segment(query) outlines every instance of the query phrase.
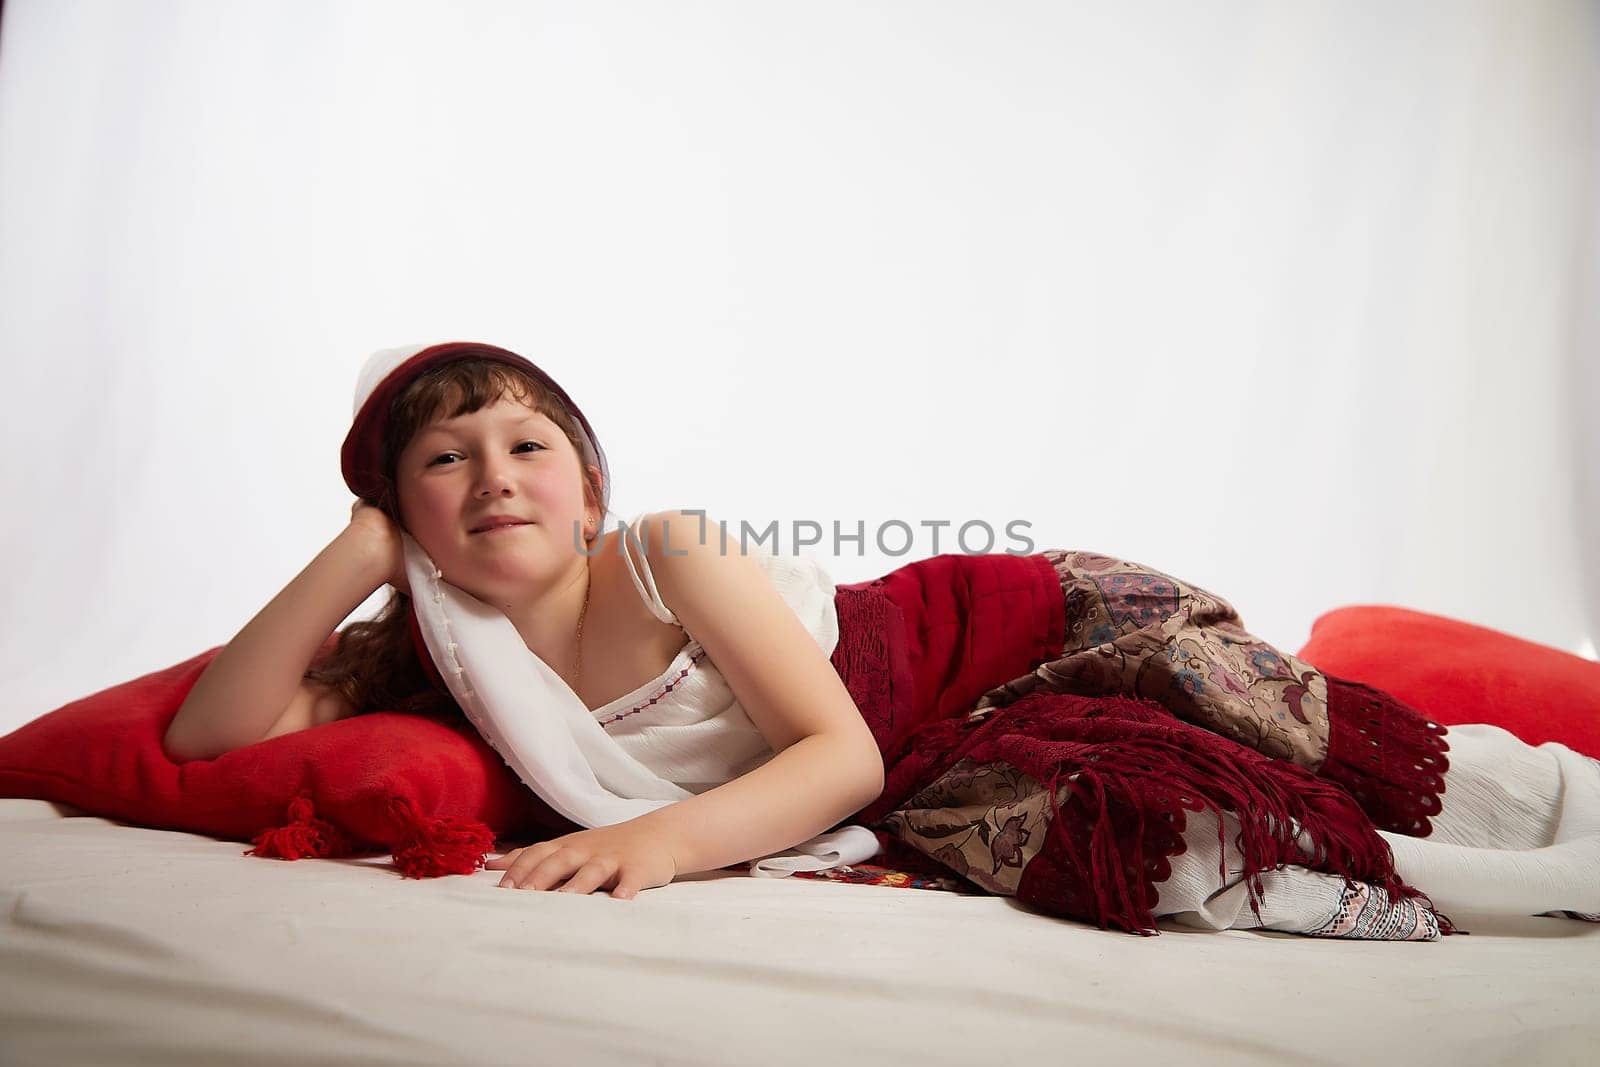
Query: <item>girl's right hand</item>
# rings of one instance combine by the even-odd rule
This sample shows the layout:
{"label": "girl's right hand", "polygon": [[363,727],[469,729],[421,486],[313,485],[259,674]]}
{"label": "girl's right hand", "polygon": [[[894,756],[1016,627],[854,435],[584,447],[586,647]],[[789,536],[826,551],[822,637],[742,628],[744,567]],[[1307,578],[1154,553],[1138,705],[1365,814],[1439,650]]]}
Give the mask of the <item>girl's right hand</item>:
{"label": "girl's right hand", "polygon": [[386,582],[409,597],[410,591],[406,573],[404,550],[399,527],[384,511],[357,498],[351,509],[351,519],[347,532],[361,539],[382,564]]}

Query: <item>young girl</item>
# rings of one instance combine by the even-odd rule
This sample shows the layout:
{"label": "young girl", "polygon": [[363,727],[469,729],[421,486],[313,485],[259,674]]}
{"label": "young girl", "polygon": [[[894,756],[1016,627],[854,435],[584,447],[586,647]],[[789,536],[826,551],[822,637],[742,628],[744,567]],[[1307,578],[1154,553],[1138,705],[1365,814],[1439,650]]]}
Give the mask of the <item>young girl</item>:
{"label": "young girl", "polygon": [[[1156,571],[1090,553],[938,558],[838,591],[810,560],[745,553],[698,512],[658,512],[606,533],[610,472],[589,421],[554,380],[524,358],[490,345],[456,343],[377,352],[364,370],[341,460],[356,500],[348,526],[216,656],[173,720],[164,741],[175,759],[207,758],[260,740],[378,709],[468,715],[539,793],[586,828],[491,859],[504,887],[632,896],[682,875],[775,855],[855,817],[981,886],[1066,915],[1143,931],[1157,914],[1212,927],[1256,925],[1343,936],[1438,936],[1433,916],[1407,882],[1468,907],[1484,884],[1482,849],[1566,849],[1509,908],[1600,910],[1600,767],[1557,745],[1531,749],[1493,727],[1453,727],[1453,763],[1444,759],[1446,732],[1381,693],[1328,677],[1248,635],[1227,603]],[[504,728],[546,713],[493,686],[494,661],[528,660],[548,682],[540,700],[582,707],[559,756],[590,793],[621,796],[632,782],[646,809],[585,805],[522,762],[542,753],[507,752]],[[336,625],[385,582],[395,590],[373,621],[349,625],[328,657],[312,662]],[[471,664],[491,640],[494,625],[520,639]],[[1429,855],[1411,836],[1448,838]]]}

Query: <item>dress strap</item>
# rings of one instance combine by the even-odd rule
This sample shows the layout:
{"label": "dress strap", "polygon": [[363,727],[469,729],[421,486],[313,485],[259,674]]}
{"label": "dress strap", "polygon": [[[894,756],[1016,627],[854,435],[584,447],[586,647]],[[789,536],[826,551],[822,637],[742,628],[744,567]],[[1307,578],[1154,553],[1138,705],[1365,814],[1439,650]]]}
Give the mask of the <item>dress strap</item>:
{"label": "dress strap", "polygon": [[[653,615],[661,621],[674,625],[680,625],[676,617],[666,606],[660,596],[637,532],[645,513],[641,513],[625,523],[618,531],[621,552],[635,586]],[[640,549],[639,560],[635,563],[634,552],[636,548]]]}

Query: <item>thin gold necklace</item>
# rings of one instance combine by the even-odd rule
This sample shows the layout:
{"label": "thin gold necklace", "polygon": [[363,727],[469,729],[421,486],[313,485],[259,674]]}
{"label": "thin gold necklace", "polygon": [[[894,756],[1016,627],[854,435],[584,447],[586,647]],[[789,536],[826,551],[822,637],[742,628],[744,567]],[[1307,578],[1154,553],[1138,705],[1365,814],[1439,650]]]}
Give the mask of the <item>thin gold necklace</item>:
{"label": "thin gold necklace", "polygon": [[583,602],[577,623],[576,632],[576,653],[574,671],[574,682],[581,681],[583,628],[589,604],[589,596],[592,583],[586,575],[586,582]]}

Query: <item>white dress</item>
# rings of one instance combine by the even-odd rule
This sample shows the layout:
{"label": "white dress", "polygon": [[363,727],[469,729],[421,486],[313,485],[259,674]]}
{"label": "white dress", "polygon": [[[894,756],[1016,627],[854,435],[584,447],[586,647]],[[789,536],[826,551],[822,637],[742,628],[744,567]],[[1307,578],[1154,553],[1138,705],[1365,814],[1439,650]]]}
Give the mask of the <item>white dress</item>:
{"label": "white dress", "polygon": [[[765,763],[774,754],[698,641],[685,630],[687,641],[664,672],[647,683],[591,712],[610,738],[661,777],[695,794],[734,779]],[[833,581],[820,565],[808,557],[753,553],[752,557],[825,654],[831,656],[839,636]],[[636,588],[653,615],[662,622],[683,628],[662,600],[636,537],[620,532],[618,542]],[[626,524],[629,530],[639,530],[639,515]]]}

